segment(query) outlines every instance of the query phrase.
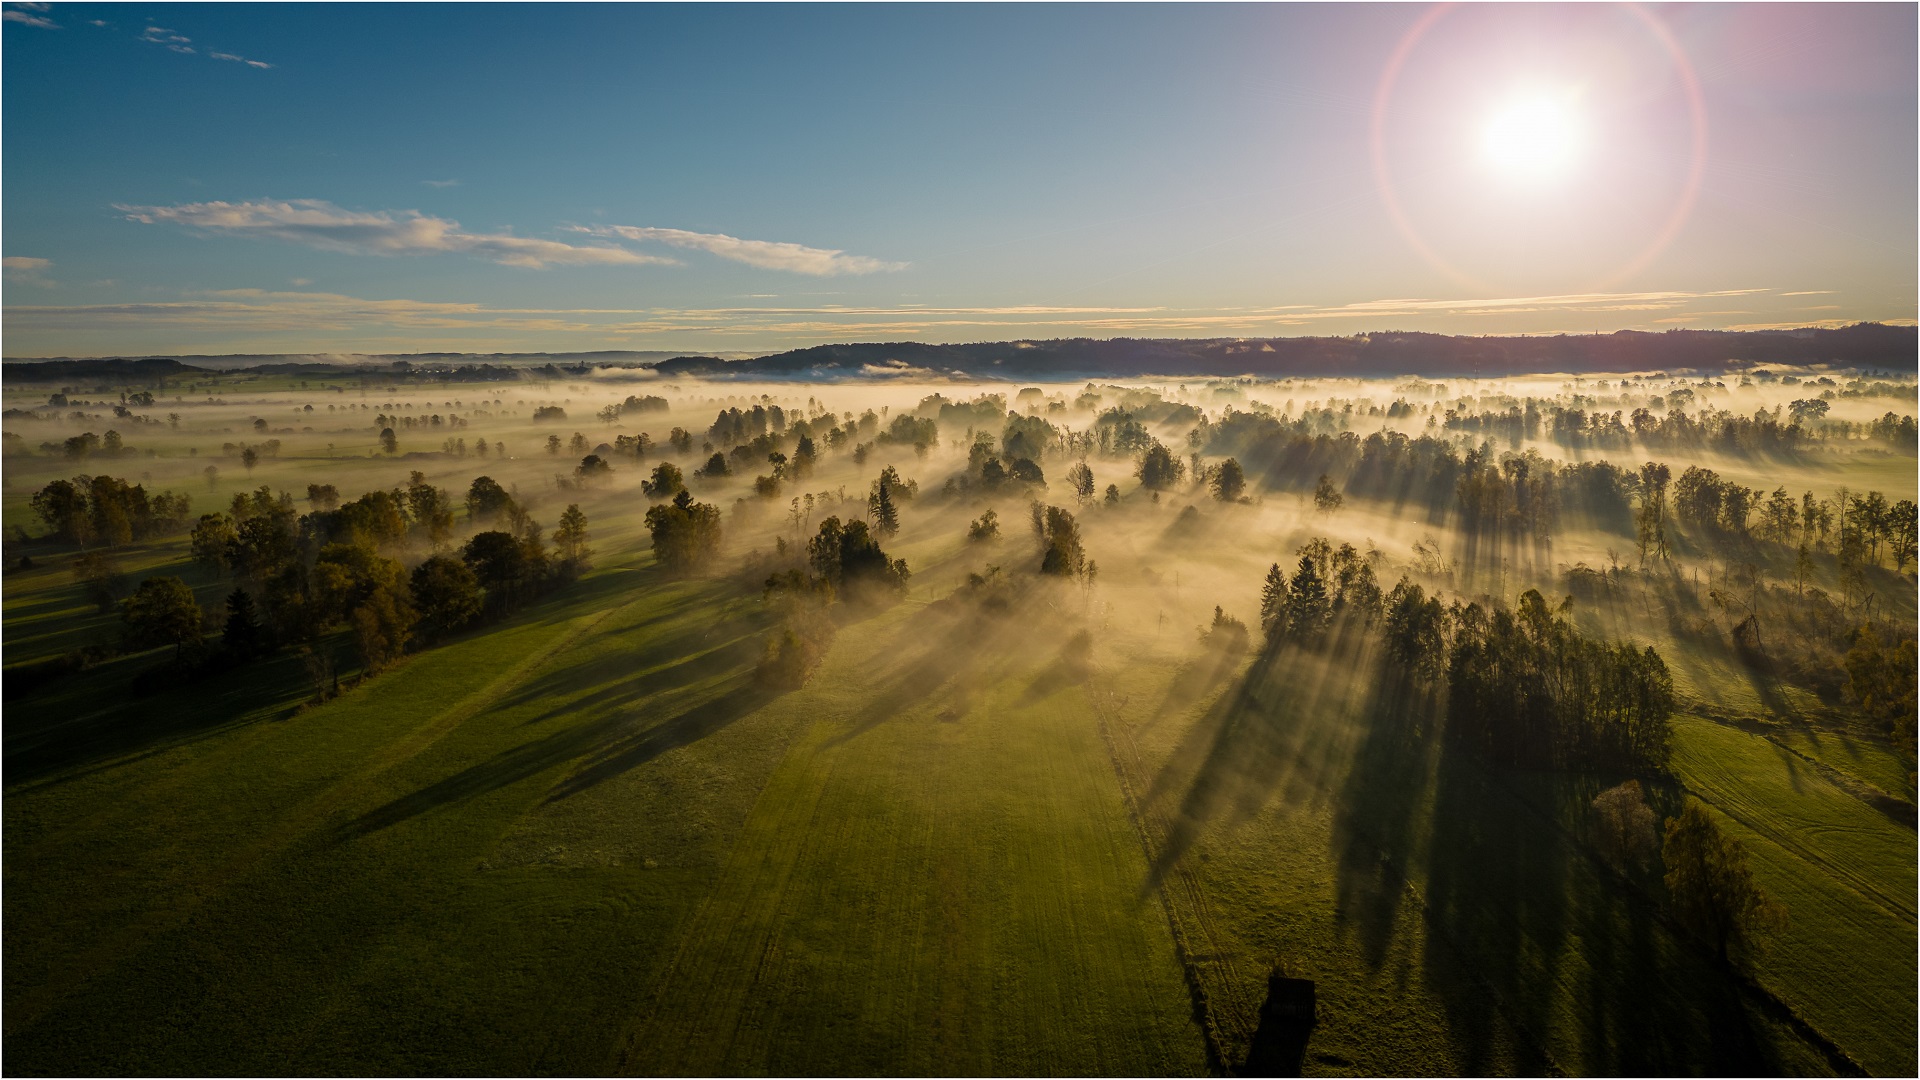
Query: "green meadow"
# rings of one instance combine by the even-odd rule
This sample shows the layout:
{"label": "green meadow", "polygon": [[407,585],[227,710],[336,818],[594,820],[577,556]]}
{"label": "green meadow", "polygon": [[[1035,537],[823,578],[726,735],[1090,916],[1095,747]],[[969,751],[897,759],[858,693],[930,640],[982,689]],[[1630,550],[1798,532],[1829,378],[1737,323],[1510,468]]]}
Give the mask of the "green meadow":
{"label": "green meadow", "polygon": [[[547,456],[524,415],[485,421],[513,455],[485,464],[422,444],[411,461],[346,451],[351,430],[290,431],[280,455],[247,470],[211,449],[269,405],[289,415],[318,390],[237,380],[153,457],[86,466],[193,493],[196,517],[253,488],[335,483],[346,498],[402,482],[413,468],[460,494],[480,472],[507,481],[549,526],[569,501],[589,515],[592,568],[508,613],[429,639],[380,672],[361,671],[346,627],[316,637],[341,658],[342,693],[325,701],[294,650],[195,677],[168,677],[173,648],[116,651],[64,676],[37,667],[120,632],[73,578],[74,550],[36,540],[6,574],[4,1048],[13,1074],[1240,1074],[1258,1039],[1270,973],[1314,980],[1318,1010],[1295,1066],[1305,1074],[1894,1074],[1916,1069],[1914,757],[1849,701],[1774,681],[1726,644],[1702,644],[1669,585],[1638,583],[1571,610],[1584,628],[1659,648],[1674,672],[1671,764],[1643,785],[1659,820],[1695,799],[1746,852],[1755,882],[1786,911],[1783,925],[1729,964],[1674,917],[1657,858],[1623,866],[1602,857],[1592,803],[1627,773],[1500,766],[1447,737],[1444,691],[1408,689],[1378,639],[1320,651],[1261,636],[1260,576],[1317,534],[1379,547],[1383,588],[1404,574],[1510,604],[1529,580],[1551,590],[1577,552],[1630,549],[1631,537],[1569,535],[1559,554],[1496,586],[1418,564],[1414,543],[1455,534],[1381,498],[1318,511],[1267,472],[1246,506],[1145,488],[1128,463],[1091,462],[1116,501],[1074,507],[1099,573],[1070,584],[1037,576],[1024,496],[935,498],[972,439],[946,430],[932,455],[883,448],[863,463],[827,452],[809,491],[864,490],[890,460],[920,486],[885,548],[913,573],[891,604],[832,607],[833,636],[804,686],[771,686],[760,673],[781,609],[762,587],[771,559],[809,532],[741,475],[691,486],[727,511],[724,555],[697,573],[674,572],[650,549],[639,464],[617,463],[610,488],[556,488],[577,455]],[[236,584],[173,536],[129,542],[115,556],[128,580],[173,574],[213,613]],[[44,533],[26,498],[74,466],[27,453],[8,458],[4,517],[11,537]],[[1888,563],[1866,579],[1891,619],[1913,626],[1912,574]],[[704,429],[725,388],[691,388],[651,430]],[[912,407],[922,389],[852,386],[837,408]],[[1244,652],[1200,634],[1217,605],[1255,627]],[[1912,491],[1912,455],[1874,462],[1856,483]],[[1805,470],[1822,492],[1851,477],[1837,452]],[[991,505],[1003,524],[999,542],[969,542],[966,524]],[[969,573],[1010,580],[1002,603],[978,602]],[[574,387],[567,406],[583,432],[600,387]],[[1045,458],[1052,503],[1067,504],[1064,455]],[[1689,564],[1720,581],[1728,565],[1702,555]]]}

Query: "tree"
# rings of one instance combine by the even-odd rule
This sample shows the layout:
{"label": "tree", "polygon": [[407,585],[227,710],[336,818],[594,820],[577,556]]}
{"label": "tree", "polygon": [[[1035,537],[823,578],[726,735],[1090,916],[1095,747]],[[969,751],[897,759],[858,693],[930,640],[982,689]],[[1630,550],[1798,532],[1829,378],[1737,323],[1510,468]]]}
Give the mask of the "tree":
{"label": "tree", "polygon": [[898,512],[893,500],[892,491],[893,486],[884,473],[874,484],[868,503],[869,516],[873,519],[873,531],[883,537],[895,535],[899,529]]}
{"label": "tree", "polygon": [[177,576],[148,577],[121,606],[128,644],[135,648],[149,648],[166,644],[175,645],[177,657],[187,644],[200,642],[203,615],[191,589]]}
{"label": "tree", "polygon": [[710,479],[724,478],[731,475],[731,469],[724,455],[719,452],[714,452],[703,467],[696,471],[696,475]]}
{"label": "tree", "polygon": [[657,561],[668,570],[679,572],[691,570],[705,563],[718,553],[723,538],[720,511],[715,505],[695,502],[687,491],[681,490],[671,503],[654,506],[648,510],[645,519],[652,536],[652,548]]}
{"label": "tree", "polygon": [[1037,529],[1042,549],[1040,572],[1048,575],[1066,577],[1082,577],[1086,572],[1087,562],[1081,538],[1075,520],[1070,512],[1058,507],[1046,506],[1040,509]]}
{"label": "tree", "polygon": [[1083,506],[1094,500],[1096,490],[1094,477],[1090,467],[1082,460],[1068,470],[1066,480],[1078,503]]}
{"label": "tree", "polygon": [[229,516],[223,514],[202,515],[190,535],[190,548],[195,562],[211,572],[222,573],[230,567],[234,547],[238,541],[238,535]]}
{"label": "tree", "polygon": [[1404,677],[1429,685],[1437,683],[1447,674],[1447,611],[1438,598],[1427,596],[1421,587],[1404,576],[1387,597],[1385,608],[1384,641],[1394,671]]}
{"label": "tree", "polygon": [[311,483],[307,487],[307,496],[311,509],[317,512],[336,509],[340,502],[340,495],[336,485]]}
{"label": "tree", "polygon": [[488,603],[499,610],[517,598],[533,576],[533,566],[526,546],[513,534],[498,530],[479,532],[470,538],[462,553],[463,560],[486,591]]}
{"label": "tree", "polygon": [[1218,468],[1213,475],[1212,486],[1215,497],[1222,502],[1234,502],[1240,500],[1245,490],[1245,478],[1243,470],[1236,458],[1228,457]]}
{"label": "tree", "polygon": [[1290,636],[1305,643],[1316,643],[1323,636],[1331,620],[1331,606],[1323,577],[1312,556],[1304,553],[1300,559],[1298,568],[1289,586],[1286,607],[1287,630]]}
{"label": "tree", "polygon": [[465,501],[470,522],[493,522],[516,507],[512,496],[491,477],[482,475],[475,478],[470,485]]}
{"label": "tree", "polygon": [[1734,948],[1753,945],[1760,935],[1785,927],[1786,912],[1754,882],[1741,844],[1722,833],[1703,804],[1689,796],[1680,817],[1667,819],[1661,856],[1666,869],[1665,882],[1675,918],[1714,949],[1724,963]]}
{"label": "tree", "polygon": [[1260,608],[1260,627],[1270,637],[1278,630],[1284,630],[1287,598],[1287,581],[1284,573],[1276,562],[1271,565],[1263,584]]}
{"label": "tree", "polygon": [[480,613],[482,599],[479,580],[466,563],[448,556],[436,555],[424,561],[411,573],[409,589],[415,607],[425,616],[444,629],[458,629]]}
{"label": "tree", "polygon": [[1852,645],[1842,661],[1848,677],[1846,687],[1847,697],[1870,717],[1886,725],[1897,742],[1912,746],[1916,708],[1916,645],[1913,639],[1904,637],[1889,645],[1883,645],[1877,629],[1869,623],[1858,628]]}
{"label": "tree", "polygon": [[418,616],[408,603],[404,594],[393,588],[382,587],[376,590],[354,609],[351,619],[356,644],[364,666],[369,673],[381,671],[403,653]]}
{"label": "tree", "polygon": [[1639,781],[1630,779],[1601,793],[1591,804],[1596,816],[1598,845],[1603,856],[1617,871],[1624,873],[1646,863],[1657,850],[1656,816],[1646,802]]}
{"label": "tree", "polygon": [[85,488],[67,480],[54,480],[30,497],[29,505],[55,533],[60,539],[68,543],[81,544],[91,539],[92,532]]}
{"label": "tree", "polygon": [[397,437],[392,427],[383,427],[379,434],[379,444],[382,452],[390,456],[396,454],[398,450]]}
{"label": "tree", "polygon": [[643,481],[642,488],[645,495],[652,499],[665,500],[670,499],[686,488],[681,470],[671,461],[661,461],[654,469],[649,479]]}
{"label": "tree", "polygon": [[[252,446],[246,446],[241,453],[241,461],[250,478],[259,461],[260,455],[258,449]],[[388,448],[388,454],[394,451]],[[383,438],[383,449],[386,443]]]}
{"label": "tree", "polygon": [[1144,487],[1155,491],[1167,489],[1178,483],[1185,476],[1185,464],[1177,458],[1163,445],[1156,441],[1143,454],[1136,472]]}
{"label": "tree", "polygon": [[1670,470],[1664,463],[1646,462],[1639,472],[1641,506],[1636,516],[1636,532],[1642,563],[1650,556],[1664,560],[1668,553],[1668,544],[1665,528],[1666,506],[1666,490],[1670,480]]}
{"label": "tree", "polygon": [[1336,511],[1342,506],[1344,498],[1340,491],[1334,486],[1327,474],[1322,474],[1317,482],[1313,495],[1313,499],[1316,510],[1322,513],[1330,514]]}
{"label": "tree", "polygon": [[71,564],[71,573],[82,586],[83,592],[102,614],[110,613],[126,590],[125,578],[112,554],[102,551],[95,551],[78,556]]}
{"label": "tree", "polygon": [[222,634],[222,645],[227,652],[242,659],[249,658],[265,652],[269,644],[265,627],[260,623],[252,596],[245,589],[236,587],[226,600],[228,615]]}
{"label": "tree", "polygon": [[575,476],[582,482],[592,482],[604,479],[612,474],[611,466],[603,459],[595,454],[587,454],[575,469]]}
{"label": "tree", "polygon": [[890,598],[905,591],[910,574],[905,559],[890,559],[864,522],[856,519],[842,524],[837,517],[829,517],[821,523],[818,534],[808,541],[809,566],[839,592],[853,600],[870,601]]}
{"label": "tree", "polygon": [[1891,554],[1895,562],[1896,571],[1904,571],[1906,565],[1916,559],[1916,547],[1920,545],[1920,521],[1917,517],[1915,500],[1900,500],[1891,506],[1888,516],[1888,536]]}
{"label": "tree", "polygon": [[550,434],[545,441],[545,446],[548,454],[557,456],[563,447],[563,441],[559,435],[555,434]]}
{"label": "tree", "polygon": [[978,518],[970,522],[968,530],[968,539],[972,542],[991,542],[999,540],[1000,534],[997,512],[990,507]]}
{"label": "tree", "polygon": [[584,569],[586,559],[592,552],[587,546],[588,534],[586,516],[577,504],[570,504],[562,514],[553,537],[556,546],[563,560],[568,567],[575,570]]}
{"label": "tree", "polygon": [[1105,505],[1109,507],[1118,506],[1120,499],[1119,489],[1116,484],[1109,484],[1106,489],[1104,499]]}

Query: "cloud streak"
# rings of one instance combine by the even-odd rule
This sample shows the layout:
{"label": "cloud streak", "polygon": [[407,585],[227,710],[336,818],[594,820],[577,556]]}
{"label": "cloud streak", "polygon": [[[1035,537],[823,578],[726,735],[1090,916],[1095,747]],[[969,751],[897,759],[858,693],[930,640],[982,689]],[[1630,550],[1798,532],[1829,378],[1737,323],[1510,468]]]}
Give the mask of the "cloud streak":
{"label": "cloud streak", "polygon": [[49,4],[21,2],[16,4],[9,4],[4,10],[0,10],[0,20],[46,29],[59,29],[59,25],[42,14],[50,9]]}
{"label": "cloud streak", "polygon": [[184,54],[193,54],[197,51],[190,45],[191,39],[170,29],[149,25],[145,29],[140,38],[141,41],[162,45],[172,51]]}
{"label": "cloud streak", "polygon": [[270,69],[275,65],[265,62],[251,59],[235,54],[224,52],[212,52],[207,54],[213,59],[240,63],[244,65],[258,69]]}
{"label": "cloud streak", "polygon": [[28,284],[50,287],[56,284],[44,277],[45,272],[51,268],[53,262],[44,258],[16,256],[0,258],[0,270],[4,270],[6,280],[18,284]]}
{"label": "cloud streak", "polygon": [[[1627,312],[1606,322],[1659,330],[1677,318],[1723,328],[1748,329],[1850,324],[1855,318],[1763,322],[1776,292],[1754,289],[1694,292],[1596,293],[1541,297],[1365,300],[1343,305],[1208,309],[1045,305],[961,306],[874,305],[659,307],[504,307],[472,302],[367,299],[338,293],[243,289],[189,294],[173,300],[86,305],[15,305],[4,310],[14,355],[167,350],[169,339],[188,351],[478,351],[577,348],[778,349],[834,340],[996,341],[1085,336],[1255,338],[1292,333],[1351,334],[1394,327],[1456,333],[1557,333],[1593,312]],[[1736,311],[1712,299],[1755,296],[1757,312]],[[1879,316],[1882,322],[1912,324],[1912,317]]]}
{"label": "cloud streak", "polygon": [[171,206],[114,205],[130,220],[147,224],[172,223],[210,234],[265,237],[337,253],[378,256],[412,256],[458,253],[485,259],[502,265],[532,269],[565,266],[673,264],[674,260],[609,245],[584,246],[502,233],[476,233],[463,230],[457,222],[412,211],[351,211],[319,199],[189,203]]}
{"label": "cloud streak", "polygon": [[908,264],[849,254],[839,249],[814,248],[794,243],[742,239],[725,234],[696,232],[681,229],[619,225],[575,226],[572,231],[642,243],[661,243],[682,249],[703,251],[721,258],[760,268],[816,276],[861,275],[905,269]]}

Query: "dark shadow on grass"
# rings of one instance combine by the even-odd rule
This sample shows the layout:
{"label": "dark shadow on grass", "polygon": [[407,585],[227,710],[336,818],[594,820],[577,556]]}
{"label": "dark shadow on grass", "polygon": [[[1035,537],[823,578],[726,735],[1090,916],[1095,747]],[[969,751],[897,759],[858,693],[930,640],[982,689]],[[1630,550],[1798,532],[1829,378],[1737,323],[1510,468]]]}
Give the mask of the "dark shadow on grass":
{"label": "dark shadow on grass", "polygon": [[741,684],[718,697],[692,707],[659,724],[634,732],[632,716],[613,711],[520,745],[380,807],[340,827],[335,837],[341,843],[384,830],[436,809],[456,805],[530,779],[581,759],[587,763],[548,794],[548,802],[579,793],[676,748],[709,736],[760,707],[775,695],[750,684]]}
{"label": "dark shadow on grass", "polygon": [[868,703],[854,718],[850,729],[828,741],[827,746],[840,746],[894,718],[945,688],[948,704],[943,717],[956,720],[970,709],[975,680],[970,677],[997,659],[1012,653],[1028,630],[1022,623],[1022,612],[1033,609],[1024,599],[1014,612],[996,616],[967,603],[939,603],[922,608],[901,625],[895,634],[901,642],[914,642],[901,659],[885,670],[871,689]]}
{"label": "dark shadow on grass", "polygon": [[169,650],[123,657],[66,677],[38,692],[6,704],[5,783],[10,787],[28,783],[63,782],[262,719],[282,719],[291,715],[310,692],[309,678],[300,659],[288,652],[144,696],[134,696],[131,684],[141,672],[165,666],[172,658]]}
{"label": "dark shadow on grass", "polygon": [[594,751],[590,761],[551,792],[546,801],[553,802],[578,794],[675,749],[708,737],[772,701],[779,693],[746,681],[722,695],[685,711],[667,721],[643,731],[623,736]]}
{"label": "dark shadow on grass", "polygon": [[1304,649],[1280,639],[1266,643],[1245,674],[1224,692],[1150,784],[1143,803],[1152,808],[1180,791],[1178,804],[1168,815],[1168,834],[1143,883],[1142,896],[1152,893],[1211,826],[1246,821],[1273,801],[1304,802],[1328,798],[1353,725],[1348,716],[1358,684],[1353,672],[1366,668],[1365,646]]}
{"label": "dark shadow on grass", "polygon": [[1420,957],[1427,983],[1443,1002],[1461,1073],[1564,1071],[1601,1075],[1704,1073],[1776,1074],[1784,1067],[1735,980],[1693,944],[1676,936],[1651,896],[1659,889],[1657,866],[1615,871],[1585,846],[1585,815],[1592,797],[1618,779],[1571,773],[1521,772],[1492,768],[1443,734],[1444,707],[1435,692],[1383,675],[1374,691],[1336,809],[1334,841],[1341,917],[1376,970],[1387,963],[1409,902],[1416,904],[1425,925]]}

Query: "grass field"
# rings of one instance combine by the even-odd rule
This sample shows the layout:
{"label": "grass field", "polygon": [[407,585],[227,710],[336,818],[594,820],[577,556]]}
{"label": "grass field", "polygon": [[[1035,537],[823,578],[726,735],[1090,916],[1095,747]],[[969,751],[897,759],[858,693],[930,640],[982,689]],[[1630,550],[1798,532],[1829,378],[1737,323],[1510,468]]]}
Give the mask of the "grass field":
{"label": "grass field", "polygon": [[[522,488],[545,522],[576,497],[592,515],[596,569],[512,616],[431,645],[319,706],[300,658],[287,652],[186,685],[133,688],[168,652],[129,654],[7,699],[4,1048],[13,1073],[1230,1074],[1259,1037],[1269,972],[1314,979],[1319,1010],[1298,1065],[1307,1074],[1911,1074],[1915,1068],[1916,877],[1913,758],[1811,695],[1667,633],[1661,604],[1700,604],[1680,575],[1574,609],[1587,632],[1657,642],[1688,708],[1675,718],[1673,776],[1648,788],[1662,817],[1695,796],[1748,848],[1757,879],[1788,910],[1787,926],[1735,972],[1672,923],[1657,863],[1617,870],[1595,855],[1592,798],[1622,777],[1494,769],[1438,735],[1442,703],[1405,692],[1372,643],[1346,651],[1223,651],[1194,638],[1216,605],[1249,618],[1265,568],[1323,532],[1382,547],[1394,578],[1426,528],[1359,500],[1337,522],[1278,492],[1251,506],[1149,499],[1110,462],[1128,502],[1079,510],[1100,577],[1085,587],[1034,581],[1022,504],[1003,501],[1001,545],[964,543],[972,502],[915,503],[888,548],[915,571],[905,599],[881,610],[844,609],[823,666],[804,689],[776,693],[753,677],[777,615],[742,561],[783,532],[782,505],[742,499],[748,477],[695,486],[727,512],[728,554],[710,575],[675,579],[653,562],[629,465],[612,488],[547,490],[565,459],[332,459],[292,448],[260,473],[277,490],[329,479],[347,494],[400,482],[415,464],[456,492],[482,470]],[[64,553],[43,545],[5,580],[6,673],[115,637],[118,621],[85,601]],[[180,537],[123,548],[126,575],[179,574],[213,610],[233,584],[192,565]],[[994,563],[1024,583],[1001,612],[954,595],[968,574]],[[22,521],[27,488],[72,469],[39,456],[8,478],[6,520]],[[861,486],[872,472],[841,457],[823,465],[815,490]],[[151,458],[157,484],[194,480],[198,460]],[[1875,584],[1906,619],[1910,582],[1884,567]],[[197,513],[255,484],[226,468]],[[901,453],[902,468],[932,492],[945,466]],[[1616,537],[1574,536],[1557,558],[1593,557]],[[1080,631],[1092,635],[1090,665],[1069,648]],[[247,402],[205,407],[244,424]]]}

